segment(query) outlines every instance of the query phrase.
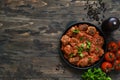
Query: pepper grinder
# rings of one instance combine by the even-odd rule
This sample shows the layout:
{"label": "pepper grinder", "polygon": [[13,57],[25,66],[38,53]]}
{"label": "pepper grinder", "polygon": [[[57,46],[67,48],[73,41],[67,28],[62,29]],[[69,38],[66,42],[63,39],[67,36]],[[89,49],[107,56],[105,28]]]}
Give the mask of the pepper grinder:
{"label": "pepper grinder", "polygon": [[101,28],[104,34],[106,39],[108,42],[115,39],[113,37],[113,32],[119,28],[120,24],[120,22],[118,18],[114,17],[111,17],[103,21],[102,26],[101,24]]}
{"label": "pepper grinder", "polygon": [[120,22],[118,18],[114,17],[111,17],[103,21],[102,25],[101,26],[102,31],[105,33],[111,34],[111,33],[119,28],[120,24]]}

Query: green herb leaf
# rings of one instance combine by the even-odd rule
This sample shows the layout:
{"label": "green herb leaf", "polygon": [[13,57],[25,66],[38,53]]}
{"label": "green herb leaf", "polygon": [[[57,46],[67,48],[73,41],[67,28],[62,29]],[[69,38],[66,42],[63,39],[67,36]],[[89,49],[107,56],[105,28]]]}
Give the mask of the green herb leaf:
{"label": "green herb leaf", "polygon": [[68,56],[71,58],[75,55],[72,53]]}
{"label": "green herb leaf", "polygon": [[87,50],[89,50],[91,46],[91,42],[90,41],[86,41],[87,45]]}
{"label": "green herb leaf", "polygon": [[82,42],[81,47],[84,48],[85,44],[83,43]]}
{"label": "green herb leaf", "polygon": [[96,48],[97,51],[100,51],[98,50],[100,49]]}
{"label": "green herb leaf", "polygon": [[82,41],[84,38],[85,37],[80,37],[80,41]]}
{"label": "green herb leaf", "polygon": [[89,56],[88,61],[91,62],[92,58],[91,59]]}
{"label": "green herb leaf", "polygon": [[79,55],[82,59],[84,55],[81,53]]}
{"label": "green herb leaf", "polygon": [[80,31],[76,29],[72,31],[74,32],[72,33],[79,33]]}

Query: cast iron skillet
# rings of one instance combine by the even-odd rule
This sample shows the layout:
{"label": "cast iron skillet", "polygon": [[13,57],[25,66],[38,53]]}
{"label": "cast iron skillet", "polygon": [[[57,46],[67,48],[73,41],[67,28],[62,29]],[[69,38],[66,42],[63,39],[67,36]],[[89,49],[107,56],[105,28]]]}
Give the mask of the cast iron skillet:
{"label": "cast iron skillet", "polygon": [[[93,65],[85,67],[79,67],[72,64],[66,59],[65,59],[63,51],[61,49],[61,43],[62,45],[61,41],[60,42],[59,49],[59,53],[62,60],[69,66],[75,69],[79,69],[79,70],[83,69],[83,70],[95,67],[97,67],[97,65],[98,65],[102,62],[104,58],[104,53],[101,57],[100,60],[93,64]],[[88,24],[88,25],[96,27],[96,28],[99,32],[99,36],[100,34],[104,39],[104,43],[102,48],[103,48],[106,53],[106,42],[104,33],[100,30],[102,29],[100,29],[96,26],[93,24],[86,22],[78,22],[76,23],[75,23],[71,25],[68,26],[68,27],[64,32],[60,38],[60,40],[61,40],[62,37],[65,33],[66,35],[66,33],[72,26],[82,24]]]}

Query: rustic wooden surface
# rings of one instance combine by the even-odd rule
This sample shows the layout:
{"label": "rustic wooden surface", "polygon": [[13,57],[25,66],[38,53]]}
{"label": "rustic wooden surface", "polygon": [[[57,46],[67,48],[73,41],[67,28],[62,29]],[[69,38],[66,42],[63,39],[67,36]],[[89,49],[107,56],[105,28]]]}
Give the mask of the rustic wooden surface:
{"label": "rustic wooden surface", "polygon": [[[68,24],[71,24],[75,22],[85,21],[86,22],[90,22],[100,27],[101,23],[101,21],[109,17],[114,16],[119,18],[120,20],[120,1],[118,0],[104,0],[105,6],[105,12],[101,12],[99,15],[101,20],[89,19],[87,15],[88,10],[86,9],[85,9],[87,1],[83,0],[0,0],[0,80],[53,80],[81,80],[81,75],[83,71],[79,70],[75,71],[77,70],[72,69],[63,63],[62,62],[60,58],[58,49],[59,47],[59,41],[60,37],[64,31],[67,27]],[[120,31],[116,30],[111,37],[108,38],[108,40],[120,40]],[[120,80],[120,73],[118,72],[112,72],[109,74],[113,80]],[[91,0],[87,3],[90,4],[97,3],[99,2],[96,0]]]}

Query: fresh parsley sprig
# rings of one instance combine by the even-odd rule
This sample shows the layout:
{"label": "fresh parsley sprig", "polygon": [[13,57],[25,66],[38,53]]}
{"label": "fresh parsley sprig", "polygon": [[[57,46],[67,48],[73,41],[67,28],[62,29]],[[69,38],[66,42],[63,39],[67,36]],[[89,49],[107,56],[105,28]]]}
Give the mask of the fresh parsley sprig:
{"label": "fresh parsley sprig", "polygon": [[99,68],[96,68],[92,69],[87,69],[89,70],[82,75],[83,80],[113,80],[108,76],[107,76],[105,72],[104,72]]}

